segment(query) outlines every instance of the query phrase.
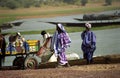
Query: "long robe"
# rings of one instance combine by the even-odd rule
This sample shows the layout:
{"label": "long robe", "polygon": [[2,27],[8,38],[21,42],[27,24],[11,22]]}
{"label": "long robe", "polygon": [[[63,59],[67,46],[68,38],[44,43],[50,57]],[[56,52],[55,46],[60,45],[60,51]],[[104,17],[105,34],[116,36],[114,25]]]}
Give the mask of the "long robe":
{"label": "long robe", "polygon": [[83,41],[82,42],[81,48],[83,52],[83,55],[84,59],[88,60],[87,61],[87,63],[88,63],[92,62],[93,54],[96,49],[96,35],[91,31],[84,31],[83,33],[82,31],[81,37]]}
{"label": "long robe", "polygon": [[58,31],[55,32],[52,39],[51,49],[54,49],[55,54],[58,58],[58,62],[60,65],[64,65],[68,63],[65,52],[68,46],[70,46],[71,41],[69,35],[68,37],[68,33],[67,33],[62,25],[59,25],[61,26],[57,26],[63,31],[60,33],[58,33]]}

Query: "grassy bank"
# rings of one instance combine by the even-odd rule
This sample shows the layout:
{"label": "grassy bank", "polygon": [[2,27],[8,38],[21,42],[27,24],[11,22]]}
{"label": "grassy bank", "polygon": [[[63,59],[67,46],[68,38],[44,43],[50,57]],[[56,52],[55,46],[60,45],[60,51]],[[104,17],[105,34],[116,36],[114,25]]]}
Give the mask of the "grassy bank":
{"label": "grassy bank", "polygon": [[[55,7],[51,6],[46,6],[39,8],[32,8],[34,7],[29,8],[25,9],[27,8],[21,8],[13,10],[7,9],[0,9],[0,25],[4,23],[16,20],[22,19],[37,18],[46,18],[60,16],[72,15],[79,14],[93,13],[98,12],[113,10],[117,10],[120,9],[120,2],[112,2],[114,3],[110,6],[103,6],[104,3],[102,2],[98,3],[90,3],[83,7],[84,6],[68,5]],[[65,27],[66,29],[69,33],[74,32],[78,32],[83,31],[84,28],[80,27]],[[101,27],[94,27],[93,30],[97,30],[108,29],[116,28],[120,27],[120,26],[116,25],[111,25],[113,26]],[[22,32],[22,34],[40,34],[41,31],[30,31],[28,32]],[[49,32],[52,33],[56,30],[55,29],[46,30]]]}
{"label": "grassy bank", "polygon": [[[31,8],[27,10],[27,8],[25,13],[24,10],[26,9],[21,10],[23,9],[14,10],[16,11],[13,13],[12,13],[11,9],[9,13],[2,13],[1,12],[0,17],[4,17],[2,18],[7,17],[15,17],[19,19],[21,18],[19,17],[23,18],[27,18],[30,17],[28,18],[32,17],[31,18],[35,16],[42,17],[49,17],[63,15],[70,15],[75,14],[88,13],[99,12],[113,10],[120,9],[120,6],[104,6],[90,7],[89,6],[83,7],[70,6],[66,7],[66,6],[61,8],[59,7],[54,8],[53,6],[54,10],[48,10],[45,8],[47,11],[41,11],[41,8]],[[19,13],[16,12],[17,10],[18,12]]]}
{"label": "grassy bank", "polygon": [[[116,28],[120,28],[120,25],[108,25],[110,26],[106,26],[96,27],[92,27],[92,29],[93,31],[98,30],[112,29]],[[84,27],[69,27],[65,26],[65,30],[66,29],[68,33],[79,32],[83,31],[84,29]],[[39,33],[43,30],[39,31],[30,31],[26,32],[28,31],[22,32],[20,33],[24,34],[28,34],[26,35],[31,34],[41,34]],[[48,33],[53,34],[55,31],[55,29],[49,29],[45,31],[50,32]]]}
{"label": "grassy bank", "polygon": [[56,7],[50,6],[46,6],[39,8],[33,8],[35,7],[27,8],[21,8],[13,10],[7,9],[0,9],[0,25],[3,23],[15,20],[29,18],[45,18],[52,17],[61,16],[68,15],[81,14],[90,13],[99,12],[112,10],[116,10],[120,9],[120,2],[112,2],[114,3],[110,6],[103,6],[104,3],[102,2],[98,3],[88,3],[86,6],[82,7],[84,6],[70,5],[60,6]]}

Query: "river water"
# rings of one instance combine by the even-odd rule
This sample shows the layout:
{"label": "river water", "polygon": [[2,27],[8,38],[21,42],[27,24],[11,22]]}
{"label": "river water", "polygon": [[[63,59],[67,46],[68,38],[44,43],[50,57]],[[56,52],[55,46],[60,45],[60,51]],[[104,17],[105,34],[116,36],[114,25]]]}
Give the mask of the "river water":
{"label": "river water", "polygon": [[[97,40],[97,48],[94,54],[94,56],[109,55],[116,54],[120,54],[120,28],[116,28],[118,29],[110,29],[106,30],[92,31],[96,34]],[[81,57],[79,58],[83,58],[82,55],[81,44],[82,42],[80,34],[81,36],[81,32],[77,32],[75,33],[69,33],[69,35],[72,41],[71,46],[67,49],[66,53],[76,53]],[[22,35],[24,36],[26,40],[31,39],[32,39],[35,40],[33,39],[41,40],[42,43],[42,36],[39,34],[35,34],[37,35]],[[7,56],[5,65],[12,65],[12,60],[13,62],[14,57],[8,57]]]}
{"label": "river water", "polygon": [[[56,25],[52,24],[46,22],[62,22],[66,23],[64,22],[71,23],[81,23],[81,21],[75,20],[75,18],[80,19],[84,18],[83,17],[83,14],[77,14],[77,15],[63,16],[54,17],[48,18],[37,18],[27,19],[23,19],[12,21],[13,22],[24,22],[19,26],[14,26],[10,29],[4,30],[1,31],[4,32],[16,32],[20,31],[18,32],[27,31],[35,31],[38,30],[36,31],[43,30],[52,29],[56,27],[54,26]],[[97,14],[112,15],[118,13],[120,14],[120,10],[111,10],[113,11],[108,11],[97,13],[95,14]],[[120,21],[120,19],[116,20],[119,21]]]}
{"label": "river water", "polygon": [[[97,38],[97,48],[95,52],[95,56],[102,55],[116,54],[120,53],[120,28],[118,28],[116,29],[102,30],[96,31],[92,31],[96,34]],[[69,35],[72,41],[71,46],[67,49],[67,53],[71,53],[74,52],[80,55],[80,57],[82,57],[81,44],[82,43],[81,36],[81,32],[78,32],[74,33],[69,33]],[[27,39],[35,39],[42,40],[42,38],[40,34],[36,34],[38,35],[25,35],[23,36]]]}
{"label": "river water", "polygon": [[[94,56],[108,55],[115,54],[120,54],[120,28],[116,28],[118,29],[112,29],[104,30],[94,31],[95,35],[96,33],[97,39],[97,48],[94,54]],[[7,32],[12,31],[16,32],[20,31],[21,33],[21,31],[42,30],[51,29],[55,29],[55,25],[47,23],[45,22],[49,21],[53,21],[51,22],[55,21],[68,22],[76,22],[76,23],[80,21],[74,20],[72,19],[75,18],[82,18],[82,15],[74,15],[72,16],[57,17],[53,18],[43,18],[33,19],[29,19],[15,20],[18,21],[24,21],[24,23],[20,26],[16,26],[11,29],[6,30],[2,30],[2,32]],[[81,59],[82,57],[81,42],[82,42],[81,37],[81,32],[76,32],[74,33],[69,33],[70,37],[72,41],[70,48],[67,49],[66,53],[77,53],[80,57]],[[42,43],[42,38],[40,34],[35,34],[37,35],[22,35],[24,36],[26,40],[31,39],[40,40]],[[8,57],[6,57],[5,64],[3,65],[8,66],[12,65],[12,63],[15,57],[14,56],[10,57],[12,56]],[[8,36],[6,36],[6,40],[8,41]],[[110,12],[111,14],[111,11]]]}

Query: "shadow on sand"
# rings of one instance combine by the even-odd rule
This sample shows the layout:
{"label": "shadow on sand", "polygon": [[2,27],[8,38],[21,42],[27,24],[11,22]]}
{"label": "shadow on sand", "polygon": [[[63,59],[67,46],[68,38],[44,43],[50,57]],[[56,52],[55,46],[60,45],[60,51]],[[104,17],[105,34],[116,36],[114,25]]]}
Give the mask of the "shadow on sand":
{"label": "shadow on sand", "polygon": [[[120,63],[120,55],[119,54],[117,55],[110,55],[102,56],[94,57],[93,59],[93,63],[91,64],[107,64]],[[81,65],[86,65],[86,60],[84,59],[79,59],[75,60],[69,60],[69,62],[70,66]],[[40,64],[39,67],[40,69],[47,68],[55,68],[57,64],[56,62],[54,62],[50,63]]]}

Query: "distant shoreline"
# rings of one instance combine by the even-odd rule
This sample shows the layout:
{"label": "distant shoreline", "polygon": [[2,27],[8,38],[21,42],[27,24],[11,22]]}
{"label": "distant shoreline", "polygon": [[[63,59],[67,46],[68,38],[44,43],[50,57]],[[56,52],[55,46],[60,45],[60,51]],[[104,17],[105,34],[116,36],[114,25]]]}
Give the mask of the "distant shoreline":
{"label": "distant shoreline", "polygon": [[[51,7],[50,6],[38,8],[32,8],[34,7],[28,8],[21,8],[13,10],[7,9],[0,9],[0,25],[4,23],[12,21],[21,19],[34,18],[46,18],[50,17],[63,16],[70,15],[81,14],[92,13],[105,11],[116,10],[120,9],[119,3],[120,3],[120,2],[114,2],[113,2],[111,6],[103,6],[103,3],[92,3],[87,5],[83,7],[82,5],[82,7],[80,6],[66,5],[68,6]],[[97,7],[94,7],[95,6]]]}

